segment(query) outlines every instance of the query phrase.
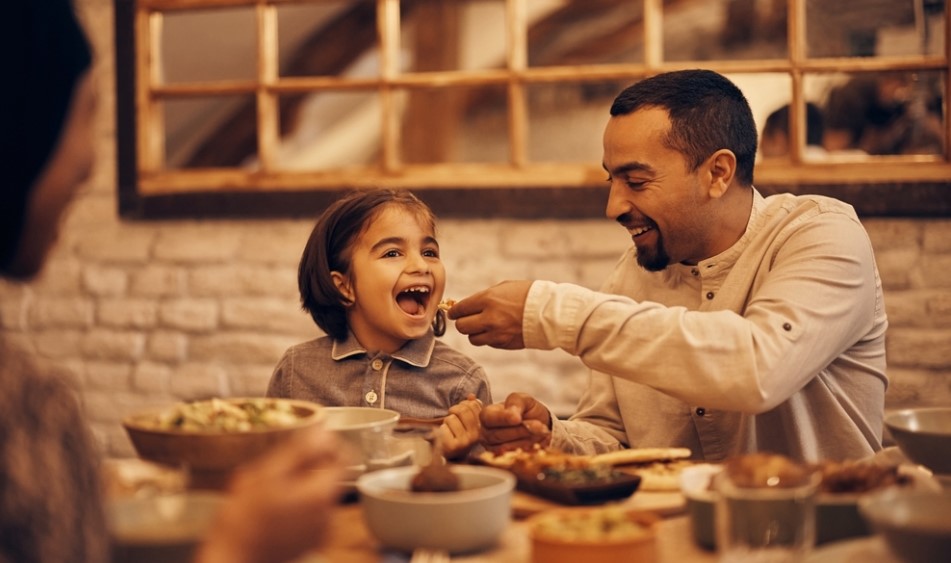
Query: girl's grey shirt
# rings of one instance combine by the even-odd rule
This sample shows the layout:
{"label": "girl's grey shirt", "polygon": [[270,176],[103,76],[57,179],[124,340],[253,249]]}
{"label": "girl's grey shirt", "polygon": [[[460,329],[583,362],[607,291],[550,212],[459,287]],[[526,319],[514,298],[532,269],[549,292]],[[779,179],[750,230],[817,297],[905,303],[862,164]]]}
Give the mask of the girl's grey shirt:
{"label": "girl's grey shirt", "polygon": [[368,353],[350,332],[345,341],[336,341],[326,336],[293,346],[286,351],[274,370],[267,391],[269,397],[290,398],[315,401],[326,406],[364,406],[392,409],[405,416],[428,418],[445,416],[450,407],[464,400],[472,393],[485,404],[491,404],[491,394],[489,382],[484,371],[475,361],[436,339],[431,330],[425,337],[410,341],[394,354]]}

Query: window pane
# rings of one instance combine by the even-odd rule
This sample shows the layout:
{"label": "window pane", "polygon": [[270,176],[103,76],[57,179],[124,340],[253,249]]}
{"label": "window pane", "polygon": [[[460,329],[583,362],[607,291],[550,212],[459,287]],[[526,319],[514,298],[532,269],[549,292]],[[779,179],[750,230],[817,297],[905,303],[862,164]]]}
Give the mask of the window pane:
{"label": "window pane", "polygon": [[164,102],[166,167],[170,169],[216,167],[238,167],[257,155],[256,110],[254,97],[249,95],[172,99]]}
{"label": "window pane", "polygon": [[400,39],[402,72],[429,72],[502,68],[506,67],[507,55],[506,9],[504,0],[418,0],[411,2],[401,2],[401,22]]}
{"label": "window pane", "polygon": [[836,2],[821,0],[807,0],[806,15],[807,50],[810,57],[833,57],[852,56],[859,57],[915,55],[925,54],[940,55],[944,49],[944,2],[933,0],[840,0]]}
{"label": "window pane", "polygon": [[528,157],[530,161],[568,162],[598,164],[602,161],[602,132],[609,118],[609,109],[614,99],[631,81],[615,82],[546,84],[535,84],[527,87],[529,124],[528,145]]}
{"label": "window pane", "polygon": [[713,60],[736,60],[782,58],[787,57],[787,9],[786,0],[686,0],[681,2],[665,3],[663,23],[664,58],[668,61]]}
{"label": "window pane", "polygon": [[[218,9],[166,12],[163,16],[163,31],[161,39],[162,74],[164,84],[200,81],[251,79],[256,77],[256,33],[255,12],[252,6]],[[200,43],[196,43],[195,38],[201,38]]]}
{"label": "window pane", "polygon": [[401,117],[402,129],[401,158],[404,163],[412,164],[427,163],[500,163],[509,161],[507,94],[505,86],[488,85],[479,87],[456,87],[408,90],[403,92],[400,99],[402,110]]}
{"label": "window pane", "polygon": [[279,49],[279,75],[286,76],[379,76],[379,60],[375,2],[371,0],[338,0],[292,4],[280,4],[276,6],[278,23]]}
{"label": "window pane", "polygon": [[281,96],[279,103],[281,137],[276,159],[275,168],[282,170],[324,170],[368,165],[379,161],[381,141],[381,112],[379,98],[376,92],[325,92]]}
{"label": "window pane", "polygon": [[529,2],[528,66],[576,65],[614,63],[642,63],[644,59],[643,52],[643,5],[641,1],[592,0],[588,2]]}
{"label": "window pane", "polygon": [[945,142],[942,104],[945,94],[943,87],[945,76],[943,72],[876,72],[847,74],[839,73],[810,74],[804,77],[804,87],[809,99],[823,109],[825,118],[823,144],[827,151],[842,154],[894,155],[907,154],[941,154]]}

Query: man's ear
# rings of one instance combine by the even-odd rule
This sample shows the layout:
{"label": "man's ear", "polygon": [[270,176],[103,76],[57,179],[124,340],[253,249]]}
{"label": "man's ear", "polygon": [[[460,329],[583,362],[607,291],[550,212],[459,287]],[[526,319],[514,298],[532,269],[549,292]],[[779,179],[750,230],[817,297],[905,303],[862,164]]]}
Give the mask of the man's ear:
{"label": "man's ear", "polygon": [[708,193],[711,198],[720,198],[726,193],[732,183],[736,170],[736,157],[734,153],[727,149],[721,149],[712,154],[708,161],[708,165],[710,173],[710,184]]}
{"label": "man's ear", "polygon": [[342,295],[351,303],[356,299],[349,278],[343,273],[336,271],[332,271],[331,276],[335,286]]}

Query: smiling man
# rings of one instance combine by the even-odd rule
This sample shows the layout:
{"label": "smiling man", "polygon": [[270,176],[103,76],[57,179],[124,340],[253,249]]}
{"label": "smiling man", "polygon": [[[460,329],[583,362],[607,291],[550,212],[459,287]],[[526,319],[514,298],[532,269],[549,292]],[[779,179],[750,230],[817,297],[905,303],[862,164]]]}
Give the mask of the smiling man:
{"label": "smiling man", "polygon": [[782,194],[765,198],[752,186],[757,133],[748,102],[738,88],[723,76],[703,69],[661,74],[630,86],[616,97],[604,133],[603,165],[610,181],[606,215],[620,224],[634,242],[599,291],[545,281],[506,282],[459,301],[449,313],[473,344],[509,348],[562,349],[579,357],[591,370],[590,383],[570,421],[555,420],[545,406],[528,395],[516,394],[483,410],[484,441],[497,450],[543,443],[584,454],[634,447],[687,447],[697,459],[720,460],[742,453],[771,450],[802,460],[861,458],[880,449],[884,406],[886,317],[880,280],[867,234],[850,206],[830,198]]}

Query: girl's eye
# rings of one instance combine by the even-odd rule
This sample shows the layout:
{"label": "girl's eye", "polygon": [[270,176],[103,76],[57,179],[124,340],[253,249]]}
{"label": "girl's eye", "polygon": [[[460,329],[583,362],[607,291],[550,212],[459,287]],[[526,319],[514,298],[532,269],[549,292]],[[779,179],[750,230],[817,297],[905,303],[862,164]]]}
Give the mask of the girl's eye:
{"label": "girl's eye", "polygon": [[439,251],[436,249],[426,249],[422,251],[423,256],[437,258],[439,257]]}
{"label": "girl's eye", "polygon": [[398,250],[393,249],[386,251],[383,255],[383,257],[392,258],[398,257],[400,256],[400,252]]}

